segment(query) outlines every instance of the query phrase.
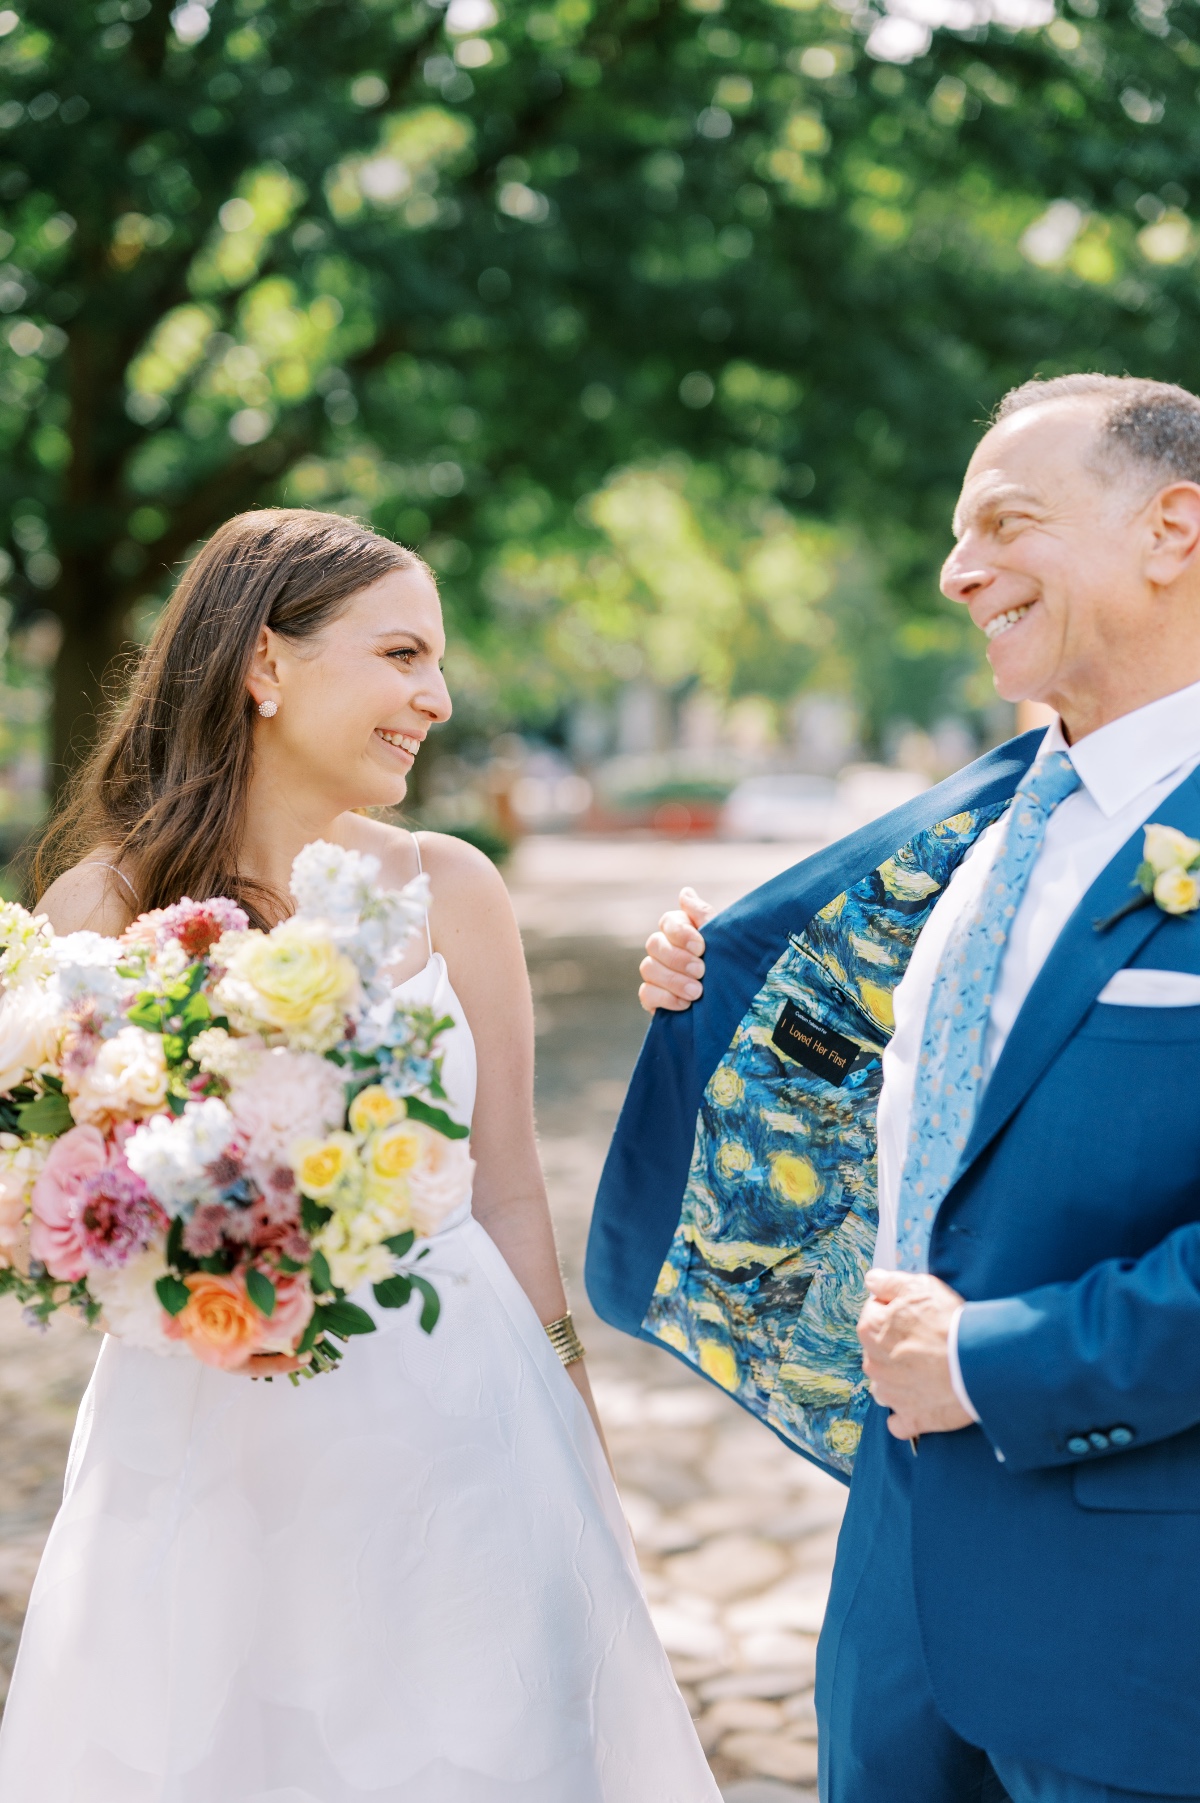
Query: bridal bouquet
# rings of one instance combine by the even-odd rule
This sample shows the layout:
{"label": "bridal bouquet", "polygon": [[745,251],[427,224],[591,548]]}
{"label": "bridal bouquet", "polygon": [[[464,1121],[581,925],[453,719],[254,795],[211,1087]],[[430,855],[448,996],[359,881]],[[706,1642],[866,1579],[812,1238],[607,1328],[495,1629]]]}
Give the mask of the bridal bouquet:
{"label": "bridal bouquet", "polygon": [[257,1353],[297,1354],[309,1374],[334,1367],[346,1337],[374,1331],[375,1320],[347,1294],[369,1282],[377,1304],[391,1309],[419,1297],[421,1327],[432,1332],[440,1304],[418,1266],[418,1244],[469,1197],[472,1171],[465,1128],[444,1112],[439,1037],[452,1022],[402,1002],[387,973],[428,906],[426,877],[397,893],[378,887],[378,860],[318,841],[297,856],[290,879],[297,912],[268,932],[250,928],[244,911],[226,899],[181,903],[140,916],[118,941],[85,931],[56,937],[47,921],[11,903],[0,907],[0,1293],[16,1294],[34,1325],[65,1305],[130,1343],[234,1371]]}

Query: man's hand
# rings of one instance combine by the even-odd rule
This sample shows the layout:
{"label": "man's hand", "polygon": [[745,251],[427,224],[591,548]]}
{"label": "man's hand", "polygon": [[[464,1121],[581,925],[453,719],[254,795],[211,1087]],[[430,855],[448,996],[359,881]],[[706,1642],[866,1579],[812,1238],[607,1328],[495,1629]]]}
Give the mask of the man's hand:
{"label": "man's hand", "polygon": [[647,955],[640,965],[641,985],[638,992],[641,1005],[648,1013],[660,1008],[683,1012],[702,995],[704,940],[699,930],[712,915],[713,909],[688,886],[681,891],[679,909],[664,914],[657,929],[646,942]]}
{"label": "man's hand", "polygon": [[874,1399],[891,1411],[887,1428],[899,1439],[913,1439],[928,1433],[953,1431],[971,1424],[972,1419],[955,1396],[949,1374],[948,1341],[950,1323],[964,1299],[936,1277],[921,1273],[870,1271],[866,1279],[869,1297],[863,1308],[857,1330],[864,1353],[864,1367]]}

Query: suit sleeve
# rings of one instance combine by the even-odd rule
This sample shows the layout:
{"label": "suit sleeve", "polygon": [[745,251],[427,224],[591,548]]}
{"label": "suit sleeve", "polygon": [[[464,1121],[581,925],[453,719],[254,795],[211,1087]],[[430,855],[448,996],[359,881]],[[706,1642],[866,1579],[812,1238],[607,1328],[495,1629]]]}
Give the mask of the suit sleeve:
{"label": "suit sleeve", "polygon": [[1019,1471],[1079,1463],[1081,1458],[1122,1452],[1170,1437],[1200,1423],[1200,1223],[1182,1226],[1139,1260],[1103,1262],[1074,1282],[1046,1286],[1014,1297],[966,1304],[959,1319],[958,1352],[962,1377],[987,1438],[1008,1469]]}

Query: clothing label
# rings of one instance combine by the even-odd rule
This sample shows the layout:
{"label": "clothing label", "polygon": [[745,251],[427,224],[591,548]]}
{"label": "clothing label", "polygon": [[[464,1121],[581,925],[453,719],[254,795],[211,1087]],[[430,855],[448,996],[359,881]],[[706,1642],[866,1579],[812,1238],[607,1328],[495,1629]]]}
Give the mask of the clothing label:
{"label": "clothing label", "polygon": [[856,1042],[828,1030],[804,1015],[792,1001],[787,1000],[772,1035],[772,1041],[779,1050],[836,1086],[842,1084],[859,1056],[861,1048]]}

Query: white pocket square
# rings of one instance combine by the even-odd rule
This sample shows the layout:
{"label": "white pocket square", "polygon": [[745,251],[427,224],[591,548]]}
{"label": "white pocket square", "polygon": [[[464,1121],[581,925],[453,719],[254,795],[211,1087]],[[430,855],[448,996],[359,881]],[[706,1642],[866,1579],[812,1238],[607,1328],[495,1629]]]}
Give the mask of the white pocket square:
{"label": "white pocket square", "polygon": [[1118,971],[1099,994],[1098,1002],[1111,1005],[1166,1008],[1200,1005],[1200,975],[1165,969],[1129,968]]}

